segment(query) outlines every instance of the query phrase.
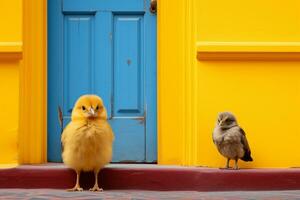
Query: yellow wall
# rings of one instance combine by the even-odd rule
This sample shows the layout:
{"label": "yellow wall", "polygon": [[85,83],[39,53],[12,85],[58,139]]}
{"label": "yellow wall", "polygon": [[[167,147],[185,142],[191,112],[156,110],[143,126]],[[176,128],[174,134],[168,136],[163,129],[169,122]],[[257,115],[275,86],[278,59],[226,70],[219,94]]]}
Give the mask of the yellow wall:
{"label": "yellow wall", "polygon": [[0,6],[0,44],[3,42],[7,43],[8,42],[21,42],[22,38],[22,0],[12,0],[8,1],[1,1]]}
{"label": "yellow wall", "polygon": [[0,116],[0,120],[1,124],[0,129],[0,138],[1,136],[0,145],[1,149],[0,154],[0,163],[3,164],[17,163],[17,144],[18,126],[19,112],[18,114],[19,104],[19,63],[14,61],[0,61],[0,94],[1,92],[0,105],[1,109]]}
{"label": "yellow wall", "polygon": [[[300,166],[300,155],[298,151],[298,135],[300,131],[297,118],[299,112],[300,92],[300,42],[300,3],[296,0],[276,1],[272,0],[258,1],[189,0],[183,1],[177,0],[169,1],[158,1],[158,144],[158,158],[160,164],[197,165],[215,167],[223,166],[225,161],[217,152],[212,142],[211,135],[217,113],[224,110],[229,110],[235,113],[241,126],[245,129],[252,148],[254,163],[243,163],[241,167],[293,167]],[[0,164],[27,163],[41,163],[46,161],[46,1],[34,0],[18,0],[0,2],[0,64],[0,106],[2,110],[0,114]]]}
{"label": "yellow wall", "polygon": [[246,132],[253,153],[254,163],[242,163],[241,167],[300,167],[299,140],[300,130],[298,117],[300,109],[300,2],[296,0],[278,1],[271,0],[261,1],[257,0],[249,1],[197,0],[189,0],[184,2],[179,1],[175,3],[159,2],[159,65],[158,79],[159,89],[159,164],[170,164],[195,165],[214,167],[220,167],[225,165],[225,159],[220,156],[213,144],[211,136],[218,111],[232,111],[237,117],[239,123]]}
{"label": "yellow wall", "polygon": [[47,44],[46,30],[47,0],[24,0],[23,11],[23,38],[24,42],[23,49],[23,56],[22,67],[20,71],[20,116],[19,125],[20,129],[19,134],[19,163],[24,164],[35,164],[47,162],[47,144],[46,140],[47,136],[46,129],[47,104],[46,100],[47,98],[46,86],[47,80],[47,71],[46,60]]}
{"label": "yellow wall", "polygon": [[19,112],[19,77],[20,61],[22,54],[22,0],[12,0],[10,1],[1,1],[0,6],[0,78],[0,109],[1,107],[0,117],[0,167],[18,163],[18,158],[18,134]]}
{"label": "yellow wall", "polygon": [[46,84],[47,81],[46,76],[46,14],[47,16],[46,0],[42,1],[38,0],[11,0],[9,1],[1,1],[0,6],[0,106],[1,110],[0,115],[0,167],[9,167],[21,163],[41,163],[46,162]]}

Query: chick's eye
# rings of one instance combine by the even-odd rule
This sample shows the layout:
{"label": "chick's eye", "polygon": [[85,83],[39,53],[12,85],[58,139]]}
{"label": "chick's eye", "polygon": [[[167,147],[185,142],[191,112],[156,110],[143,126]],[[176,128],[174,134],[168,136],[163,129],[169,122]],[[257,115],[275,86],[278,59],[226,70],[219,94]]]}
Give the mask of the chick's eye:
{"label": "chick's eye", "polygon": [[96,107],[96,110],[100,109],[99,108],[98,104]]}
{"label": "chick's eye", "polygon": [[82,110],[86,110],[85,106],[82,106]]}

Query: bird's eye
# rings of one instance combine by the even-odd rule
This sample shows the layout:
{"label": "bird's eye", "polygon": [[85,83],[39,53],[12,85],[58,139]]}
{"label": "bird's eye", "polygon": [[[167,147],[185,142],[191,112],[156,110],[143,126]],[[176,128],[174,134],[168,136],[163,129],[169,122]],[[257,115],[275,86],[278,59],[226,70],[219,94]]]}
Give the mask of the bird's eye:
{"label": "bird's eye", "polygon": [[99,108],[99,106],[97,104],[96,110],[100,109]]}
{"label": "bird's eye", "polygon": [[226,119],[225,121],[229,123],[230,122],[232,122],[232,119]]}
{"label": "bird's eye", "polygon": [[82,106],[82,110],[86,110],[85,106]]}

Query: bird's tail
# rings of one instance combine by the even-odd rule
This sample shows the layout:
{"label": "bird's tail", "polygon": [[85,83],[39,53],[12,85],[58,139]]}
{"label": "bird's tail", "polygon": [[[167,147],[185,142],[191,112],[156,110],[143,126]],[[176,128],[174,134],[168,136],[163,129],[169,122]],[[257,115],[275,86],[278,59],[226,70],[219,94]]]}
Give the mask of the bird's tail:
{"label": "bird's tail", "polygon": [[241,159],[242,160],[248,162],[253,161],[252,157],[251,156],[251,152],[250,151],[246,151],[244,155]]}

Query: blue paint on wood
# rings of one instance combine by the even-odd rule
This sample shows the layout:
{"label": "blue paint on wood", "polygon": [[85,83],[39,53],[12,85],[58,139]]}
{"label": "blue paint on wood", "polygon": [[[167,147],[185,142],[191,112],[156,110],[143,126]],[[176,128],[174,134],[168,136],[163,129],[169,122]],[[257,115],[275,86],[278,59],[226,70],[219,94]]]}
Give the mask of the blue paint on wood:
{"label": "blue paint on wood", "polygon": [[144,57],[141,49],[144,48],[142,39],[143,33],[143,17],[134,15],[130,16],[124,15],[118,15],[114,17],[114,80],[114,116],[142,116],[144,112]]}
{"label": "blue paint on wood", "polygon": [[110,123],[115,133],[113,160],[115,162],[121,161],[124,162],[146,162],[145,153],[145,125],[140,120],[128,118],[116,118],[112,120],[111,119]]}
{"label": "blue paint on wood", "polygon": [[66,12],[93,12],[102,11],[123,12],[136,12],[141,11],[139,12],[144,12],[145,5],[144,4],[144,0],[64,0],[63,3],[63,11]]}
{"label": "blue paint on wood", "polygon": [[61,0],[52,0],[48,2],[48,11],[47,15],[48,23],[48,83],[48,101],[47,110],[48,114],[47,121],[48,119],[47,128],[47,153],[49,161],[61,161],[61,147],[60,140],[61,130],[58,119],[58,105],[63,106],[63,96],[57,91],[60,91],[63,85],[62,79],[63,53],[63,36],[62,32],[63,28],[63,22],[62,5]]}
{"label": "blue paint on wood", "polygon": [[73,108],[74,104],[78,97],[85,93],[93,93],[93,85],[95,85],[94,80],[92,77],[94,65],[93,64],[93,48],[94,39],[93,16],[86,15],[80,16],[70,16],[66,15],[64,23],[64,51],[63,82],[63,109],[64,117],[70,116],[69,110]]}
{"label": "blue paint on wood", "polygon": [[[147,11],[144,15],[144,44],[145,48],[144,48],[143,52],[145,56],[144,60],[145,76],[145,97],[146,106],[145,104],[146,116],[146,122],[145,126],[146,132],[146,158],[145,160],[149,162],[156,161],[157,159],[157,98],[157,54],[157,35],[156,16],[149,12],[147,5],[146,7]],[[146,0],[146,4],[150,6],[150,0]]]}
{"label": "blue paint on wood", "polygon": [[115,133],[116,139],[114,145],[113,162],[152,162],[157,160],[156,89],[156,17],[148,12],[148,9],[144,10],[144,1],[134,0],[123,1],[119,0],[109,0],[103,1],[97,0],[64,0],[62,5],[59,0],[48,1],[48,35],[49,41],[48,58],[48,161],[61,162],[60,134],[57,109],[58,105],[63,108],[64,126],[70,121],[71,110],[77,98],[83,94],[92,93],[101,96],[107,109],[110,123]]}

